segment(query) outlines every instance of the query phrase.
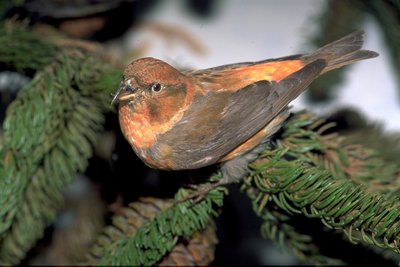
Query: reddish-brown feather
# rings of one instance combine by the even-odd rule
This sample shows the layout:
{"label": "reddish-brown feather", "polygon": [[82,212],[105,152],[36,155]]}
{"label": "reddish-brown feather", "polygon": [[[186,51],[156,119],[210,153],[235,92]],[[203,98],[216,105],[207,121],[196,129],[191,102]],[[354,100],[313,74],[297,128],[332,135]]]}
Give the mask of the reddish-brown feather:
{"label": "reddish-brown feather", "polygon": [[222,71],[218,71],[218,75],[213,75],[212,71],[210,76],[205,77],[203,85],[205,90],[217,90],[222,89],[232,91],[236,91],[260,80],[274,81],[278,82],[293,73],[301,69],[305,64],[300,60],[287,60],[283,61],[272,61],[268,62],[242,66],[230,69],[226,69]]}

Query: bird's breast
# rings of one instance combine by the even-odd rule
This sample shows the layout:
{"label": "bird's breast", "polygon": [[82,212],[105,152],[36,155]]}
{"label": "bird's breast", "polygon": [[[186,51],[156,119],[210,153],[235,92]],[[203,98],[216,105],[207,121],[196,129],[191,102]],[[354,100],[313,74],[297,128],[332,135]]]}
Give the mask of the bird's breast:
{"label": "bird's breast", "polygon": [[119,108],[119,120],[122,132],[129,143],[136,149],[147,149],[153,145],[156,139],[156,135],[154,131],[145,114],[133,112],[128,105],[126,105]]}
{"label": "bird's breast", "polygon": [[133,109],[128,105],[121,106],[119,109],[119,120],[121,129],[124,136],[130,144],[137,155],[148,165],[153,168],[169,170],[174,169],[174,165],[170,158],[172,149],[168,145],[163,144],[162,140],[158,140],[158,137],[170,129],[174,126],[174,122],[182,117],[182,112],[176,112],[176,116],[172,116],[169,121],[164,121],[163,123],[157,122],[151,119],[150,111],[145,104],[141,106]]}

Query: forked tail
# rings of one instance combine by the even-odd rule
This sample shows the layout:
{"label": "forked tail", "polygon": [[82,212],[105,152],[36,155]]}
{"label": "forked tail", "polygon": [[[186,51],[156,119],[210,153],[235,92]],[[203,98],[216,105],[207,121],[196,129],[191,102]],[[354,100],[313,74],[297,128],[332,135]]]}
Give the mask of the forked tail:
{"label": "forked tail", "polygon": [[366,59],[371,58],[377,57],[379,54],[373,51],[365,50],[360,50],[363,44],[364,40],[364,31],[357,31],[322,47],[310,54],[302,56],[303,60],[308,63],[312,62],[318,59],[326,59],[327,65],[320,74],[322,74],[329,71],[352,63],[358,61]]}

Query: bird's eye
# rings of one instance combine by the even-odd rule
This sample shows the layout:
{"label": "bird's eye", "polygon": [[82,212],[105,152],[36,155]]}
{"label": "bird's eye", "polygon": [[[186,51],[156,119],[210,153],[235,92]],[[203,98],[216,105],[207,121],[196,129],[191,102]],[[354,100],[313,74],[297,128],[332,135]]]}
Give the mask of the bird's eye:
{"label": "bird's eye", "polygon": [[160,92],[162,90],[163,86],[159,83],[156,83],[151,86],[151,90],[154,92]]}

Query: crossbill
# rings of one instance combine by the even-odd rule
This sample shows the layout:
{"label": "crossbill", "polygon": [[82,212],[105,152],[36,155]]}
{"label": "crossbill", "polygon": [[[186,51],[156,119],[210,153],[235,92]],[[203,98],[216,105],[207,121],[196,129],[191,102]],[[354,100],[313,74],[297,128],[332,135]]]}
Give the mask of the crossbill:
{"label": "crossbill", "polygon": [[288,116],[288,104],[301,94],[314,79],[327,72],[357,61],[378,56],[375,51],[361,50],[364,32],[358,31],[328,44],[311,53],[294,55],[255,62],[245,62],[192,71],[180,71],[167,63],[151,57],[141,58],[130,63],[124,71],[122,82],[112,101],[118,102],[119,120],[122,133],[137,155],[150,167],[165,170],[176,170],[195,169],[218,163],[221,163],[222,179],[215,183],[200,189],[199,194],[204,194],[216,186],[237,181],[246,175],[248,163],[256,158],[272,135],[277,132]]}

